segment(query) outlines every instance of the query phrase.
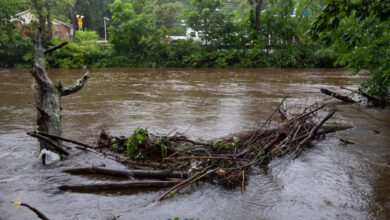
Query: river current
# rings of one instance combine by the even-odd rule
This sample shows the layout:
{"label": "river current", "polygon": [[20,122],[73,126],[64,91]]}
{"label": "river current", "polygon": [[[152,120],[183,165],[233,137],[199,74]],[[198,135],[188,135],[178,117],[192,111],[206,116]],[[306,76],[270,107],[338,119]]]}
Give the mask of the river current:
{"label": "river current", "polygon": [[[390,109],[368,108],[361,105],[343,104],[336,100],[327,100],[328,106],[334,106],[339,110],[331,122],[352,125],[352,129],[328,135],[324,140],[314,142],[314,147],[307,149],[297,160],[287,156],[272,161],[267,169],[255,172],[251,178],[246,192],[224,189],[208,184],[200,184],[161,204],[152,202],[165,190],[147,192],[99,194],[87,194],[58,191],[57,186],[64,184],[74,184],[100,182],[105,180],[68,175],[59,171],[65,168],[87,166],[105,163],[109,168],[125,168],[120,164],[97,155],[74,150],[68,159],[44,167],[38,159],[38,142],[25,133],[35,129],[36,110],[32,104],[34,100],[31,88],[32,77],[27,70],[0,70],[0,219],[35,219],[35,215],[25,208],[15,209],[10,202],[19,200],[36,207],[53,219],[156,219],[167,219],[177,217],[184,219],[379,219],[390,219]],[[78,93],[63,98],[63,136],[92,144],[96,141],[101,129],[117,134],[129,135],[136,127],[148,127],[151,132],[167,133],[175,128],[191,137],[213,138],[239,131],[251,129],[256,123],[266,120],[283,98],[287,95],[287,106],[293,109],[329,98],[318,92],[322,87],[342,92],[340,85],[356,89],[364,77],[352,75],[343,70],[331,69],[271,69],[93,69],[86,87]],[[83,70],[49,70],[53,81],[61,80],[65,84],[69,84],[83,74]],[[347,139],[355,144],[346,145],[339,139]]]}

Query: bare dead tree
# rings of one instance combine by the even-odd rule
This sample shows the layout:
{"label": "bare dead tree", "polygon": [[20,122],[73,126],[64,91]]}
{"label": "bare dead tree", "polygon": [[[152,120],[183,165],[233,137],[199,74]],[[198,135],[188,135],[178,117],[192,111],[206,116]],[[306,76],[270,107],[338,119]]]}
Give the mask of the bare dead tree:
{"label": "bare dead tree", "polygon": [[[38,131],[40,131],[59,136],[62,134],[61,115],[61,98],[64,96],[70,95],[77,92],[83,88],[89,77],[89,72],[88,71],[72,85],[68,87],[65,87],[59,82],[56,86],[51,80],[45,68],[45,51],[42,46],[41,39],[42,33],[40,28],[35,34],[34,46],[35,50],[35,62],[31,73],[34,79],[32,87],[34,92],[37,111],[37,119]],[[40,145],[41,149],[46,148],[53,149],[52,145],[50,145],[44,140],[40,139]],[[60,148],[62,143],[56,139],[55,141]],[[46,51],[54,51],[53,49],[49,49]],[[55,48],[59,49],[60,47]]]}
{"label": "bare dead tree", "polygon": [[[68,43],[63,43],[57,46],[44,50],[42,43],[42,38],[45,27],[44,16],[42,12],[42,6],[37,0],[32,0],[34,6],[37,11],[39,23],[38,30],[35,31],[34,43],[35,55],[35,61],[31,73],[33,77],[33,82],[32,87],[35,97],[35,106],[37,109],[37,119],[38,131],[60,136],[62,132],[61,117],[61,98],[64,96],[70,95],[81,90],[89,78],[88,71],[72,85],[68,87],[65,87],[59,82],[56,86],[51,80],[45,68],[45,57],[54,51],[66,45]],[[62,147],[62,142],[59,140],[48,141],[44,139],[39,139],[41,149],[50,149],[60,154],[64,154],[57,150]],[[53,147],[53,143],[57,145],[57,147]]]}

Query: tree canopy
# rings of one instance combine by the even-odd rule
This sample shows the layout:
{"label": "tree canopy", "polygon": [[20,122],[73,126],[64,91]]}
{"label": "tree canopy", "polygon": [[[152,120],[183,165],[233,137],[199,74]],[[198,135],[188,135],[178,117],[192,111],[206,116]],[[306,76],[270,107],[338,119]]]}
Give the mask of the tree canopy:
{"label": "tree canopy", "polygon": [[336,51],[339,63],[345,65],[358,71],[362,69],[368,69],[372,76],[371,80],[363,84],[363,89],[374,95],[385,96],[389,94],[390,86],[390,2],[378,0],[358,0],[354,1],[330,1],[324,8],[318,18],[314,23],[310,32],[312,39],[323,44],[323,47],[328,47]]}

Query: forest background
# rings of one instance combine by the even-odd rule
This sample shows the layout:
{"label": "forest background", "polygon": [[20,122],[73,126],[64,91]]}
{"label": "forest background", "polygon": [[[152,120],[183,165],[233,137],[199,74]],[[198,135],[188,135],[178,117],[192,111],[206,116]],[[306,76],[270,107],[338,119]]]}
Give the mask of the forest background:
{"label": "forest background", "polygon": [[[347,67],[357,72],[365,68],[371,75],[371,79],[362,84],[361,89],[378,96],[385,96],[389,95],[390,79],[390,44],[389,25],[390,3],[386,1],[374,0],[334,1],[330,0],[168,0],[66,0],[61,1],[51,0],[34,0],[42,5],[44,14],[48,21],[55,19],[65,22],[75,31],[67,46],[54,52],[47,60],[47,65],[52,68],[80,68],[86,65],[99,68],[116,67],[234,67]],[[19,12],[29,10],[33,13],[37,13],[30,0],[0,0],[0,67],[9,68],[18,68],[31,67],[34,58],[32,38],[33,32],[17,26],[23,21],[14,16]],[[65,40],[52,36],[50,24],[43,43],[47,46],[57,45]],[[84,15],[82,30],[78,30],[75,15]],[[187,27],[199,33],[199,39],[186,35]],[[105,35],[104,16],[106,20],[108,41],[104,41]],[[171,36],[186,36],[186,39],[174,40]],[[36,24],[32,23],[27,28],[33,30]]]}

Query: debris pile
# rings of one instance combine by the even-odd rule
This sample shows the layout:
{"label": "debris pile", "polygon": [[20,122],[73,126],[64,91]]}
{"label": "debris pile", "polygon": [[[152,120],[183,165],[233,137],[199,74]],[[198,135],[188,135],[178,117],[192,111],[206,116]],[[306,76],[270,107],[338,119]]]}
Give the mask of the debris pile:
{"label": "debris pile", "polygon": [[[129,170],[115,170],[99,167],[75,168],[64,170],[64,172],[79,175],[94,174],[114,176],[119,176],[126,179],[126,182],[115,183],[84,185],[66,185],[58,187],[62,190],[85,192],[91,192],[112,190],[156,188],[171,187],[168,191],[159,197],[156,201],[161,201],[190,185],[199,181],[208,181],[230,189],[239,187],[244,191],[253,168],[267,165],[272,159],[288,154],[297,158],[305,148],[309,147],[312,141],[329,133],[350,128],[347,126],[327,126],[323,124],[335,114],[335,109],[329,109],[324,105],[315,104],[292,112],[286,111],[284,99],[275,111],[270,115],[266,121],[252,130],[233,134],[213,140],[194,140],[175,130],[166,135],[152,134],[145,128],[138,128],[129,136],[114,136],[102,131],[96,146],[91,146],[60,137],[62,141],[67,141],[78,145],[78,148],[99,154],[127,165],[129,165]],[[278,123],[274,122],[277,114],[282,118]],[[44,136],[48,138],[45,133],[39,132],[36,136]],[[57,139],[52,134],[50,138]]]}

